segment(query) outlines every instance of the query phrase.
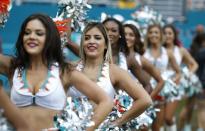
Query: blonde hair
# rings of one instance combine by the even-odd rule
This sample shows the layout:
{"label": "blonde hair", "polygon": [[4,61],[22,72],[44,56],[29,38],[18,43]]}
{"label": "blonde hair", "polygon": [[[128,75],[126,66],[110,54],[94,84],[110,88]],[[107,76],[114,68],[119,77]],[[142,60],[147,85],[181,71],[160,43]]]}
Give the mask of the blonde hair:
{"label": "blonde hair", "polygon": [[161,40],[160,44],[163,44],[165,40],[163,33],[162,27],[158,24],[151,24],[153,25],[149,25],[147,29],[147,33],[145,37],[145,46],[146,48],[150,47],[150,42],[148,38],[149,31],[153,28],[155,27],[159,29],[161,38]]}
{"label": "blonde hair", "polygon": [[86,59],[86,58],[83,47],[83,43],[85,38],[85,34],[90,30],[95,27],[99,29],[101,33],[102,33],[105,40],[105,45],[106,43],[107,48],[104,53],[104,62],[107,62],[112,63],[112,53],[111,44],[110,44],[106,29],[105,28],[103,24],[99,22],[89,22],[84,29],[82,34],[80,46],[80,55],[81,59],[83,62],[84,63]]}

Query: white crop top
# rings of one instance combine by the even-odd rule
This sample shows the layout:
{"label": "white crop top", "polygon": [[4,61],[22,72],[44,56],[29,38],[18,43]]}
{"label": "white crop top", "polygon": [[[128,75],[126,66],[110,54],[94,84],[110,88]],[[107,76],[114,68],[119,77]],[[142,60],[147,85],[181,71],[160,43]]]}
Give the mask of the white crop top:
{"label": "white crop top", "polygon": [[128,70],[127,61],[126,60],[126,56],[123,54],[125,53],[119,52],[119,59],[118,66],[123,69],[126,70]]}
{"label": "white crop top", "polygon": [[[97,85],[101,87],[111,98],[114,98],[115,94],[116,94],[115,89],[114,89],[110,79],[109,70],[109,63],[106,63],[106,62],[102,65],[101,74],[98,79],[97,81]],[[70,87],[67,93],[68,96],[75,97],[81,97],[85,95],[83,94],[79,91],[73,86],[71,87]],[[84,67],[81,61],[77,66],[77,70],[82,71],[82,70]]]}
{"label": "white crop top", "polygon": [[49,71],[48,69],[48,74],[47,79],[44,83],[40,88],[38,92],[34,95],[33,94],[28,85],[26,78],[26,70],[23,70],[21,74],[20,75],[20,71],[17,69],[15,70],[13,78],[13,83],[11,91],[11,99],[13,103],[20,107],[32,105],[38,105],[47,108],[57,110],[62,110],[65,105],[66,99],[66,95],[62,84],[59,75],[59,67],[57,63],[51,65]]}
{"label": "white crop top", "polygon": [[135,58],[140,66],[142,66],[141,57],[141,55],[137,53],[135,53]]}
{"label": "white crop top", "polygon": [[175,58],[178,65],[181,65],[182,60],[182,56],[180,50],[178,46],[175,46],[174,49],[174,53],[173,53]]}
{"label": "white crop top", "polygon": [[164,72],[168,67],[169,58],[168,57],[167,50],[163,47],[161,47],[160,52],[161,50],[160,56],[158,58],[154,58],[151,53],[150,50],[151,49],[147,49],[144,55],[144,57],[148,59],[156,68],[160,69],[161,72]]}

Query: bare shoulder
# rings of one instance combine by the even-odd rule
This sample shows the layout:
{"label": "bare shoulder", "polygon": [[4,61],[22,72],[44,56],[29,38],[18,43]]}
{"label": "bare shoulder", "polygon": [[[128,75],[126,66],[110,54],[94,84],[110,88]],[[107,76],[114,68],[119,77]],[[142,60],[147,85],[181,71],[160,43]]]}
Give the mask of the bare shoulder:
{"label": "bare shoulder", "polygon": [[123,77],[124,77],[128,74],[127,70],[122,69],[116,65],[114,64],[110,64],[110,76],[111,80],[114,80],[115,82],[122,78]]}
{"label": "bare shoulder", "polygon": [[76,73],[74,73],[78,71],[74,68],[76,67],[75,64],[68,62],[66,63],[65,64],[63,68],[61,68],[61,76],[60,76],[64,86],[66,85],[66,86],[70,85],[71,79],[73,76],[74,78]]}
{"label": "bare shoulder", "polygon": [[115,64],[110,64],[110,70],[111,74],[115,74],[121,71],[122,69]]}
{"label": "bare shoulder", "polygon": [[182,47],[180,49],[182,55],[186,55],[190,53],[189,52],[186,48]]}

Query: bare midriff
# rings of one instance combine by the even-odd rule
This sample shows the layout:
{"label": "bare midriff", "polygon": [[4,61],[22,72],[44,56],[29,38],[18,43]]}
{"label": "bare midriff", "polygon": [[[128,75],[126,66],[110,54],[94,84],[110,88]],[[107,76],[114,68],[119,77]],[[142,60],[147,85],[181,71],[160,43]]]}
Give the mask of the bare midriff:
{"label": "bare midriff", "polygon": [[42,129],[47,129],[53,127],[54,123],[53,125],[53,118],[56,114],[60,112],[60,111],[50,109],[38,106],[29,106],[25,107],[21,107],[20,109],[21,111],[21,115],[23,115],[26,119],[28,123],[29,121],[29,124],[33,130],[34,131],[42,131]]}

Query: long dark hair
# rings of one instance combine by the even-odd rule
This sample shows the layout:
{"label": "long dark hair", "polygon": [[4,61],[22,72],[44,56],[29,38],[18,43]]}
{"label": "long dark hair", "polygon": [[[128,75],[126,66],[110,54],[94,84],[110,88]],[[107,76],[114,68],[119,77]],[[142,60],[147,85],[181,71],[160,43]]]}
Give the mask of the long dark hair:
{"label": "long dark hair", "polygon": [[125,37],[124,29],[122,23],[116,19],[114,18],[108,18],[104,20],[103,23],[104,24],[111,21],[116,23],[118,25],[119,29],[119,31],[120,37],[118,41],[119,51],[123,52],[123,54],[124,52],[126,56],[129,54],[129,50],[127,46],[125,45],[127,45]]}
{"label": "long dark hair", "polygon": [[139,54],[143,55],[145,51],[144,47],[144,43],[142,42],[140,33],[138,29],[136,29],[138,28],[131,24],[126,24],[125,23],[124,28],[127,27],[131,29],[134,33],[135,38],[134,51],[139,53]]}
{"label": "long dark hair", "polygon": [[60,66],[63,66],[64,64],[64,60],[61,47],[61,42],[59,33],[55,24],[51,18],[47,15],[39,13],[37,14],[33,14],[26,18],[21,27],[18,38],[16,44],[16,56],[13,62],[14,66],[13,68],[17,68],[21,69],[30,66],[30,59],[28,54],[24,48],[23,43],[23,38],[25,31],[25,29],[28,23],[29,22],[33,20],[38,20],[42,23],[46,30],[46,37],[45,44],[42,55],[42,59],[45,65],[49,66],[50,64],[54,62],[58,62]]}
{"label": "long dark hair", "polygon": [[[174,45],[178,46],[179,47],[183,46],[181,44],[181,43],[178,38],[178,33],[175,27],[171,24],[168,24],[164,26],[163,29],[164,34],[165,33],[165,29],[168,28],[169,28],[173,31],[174,35]],[[167,44],[165,41],[164,45],[166,48],[166,44]]]}

